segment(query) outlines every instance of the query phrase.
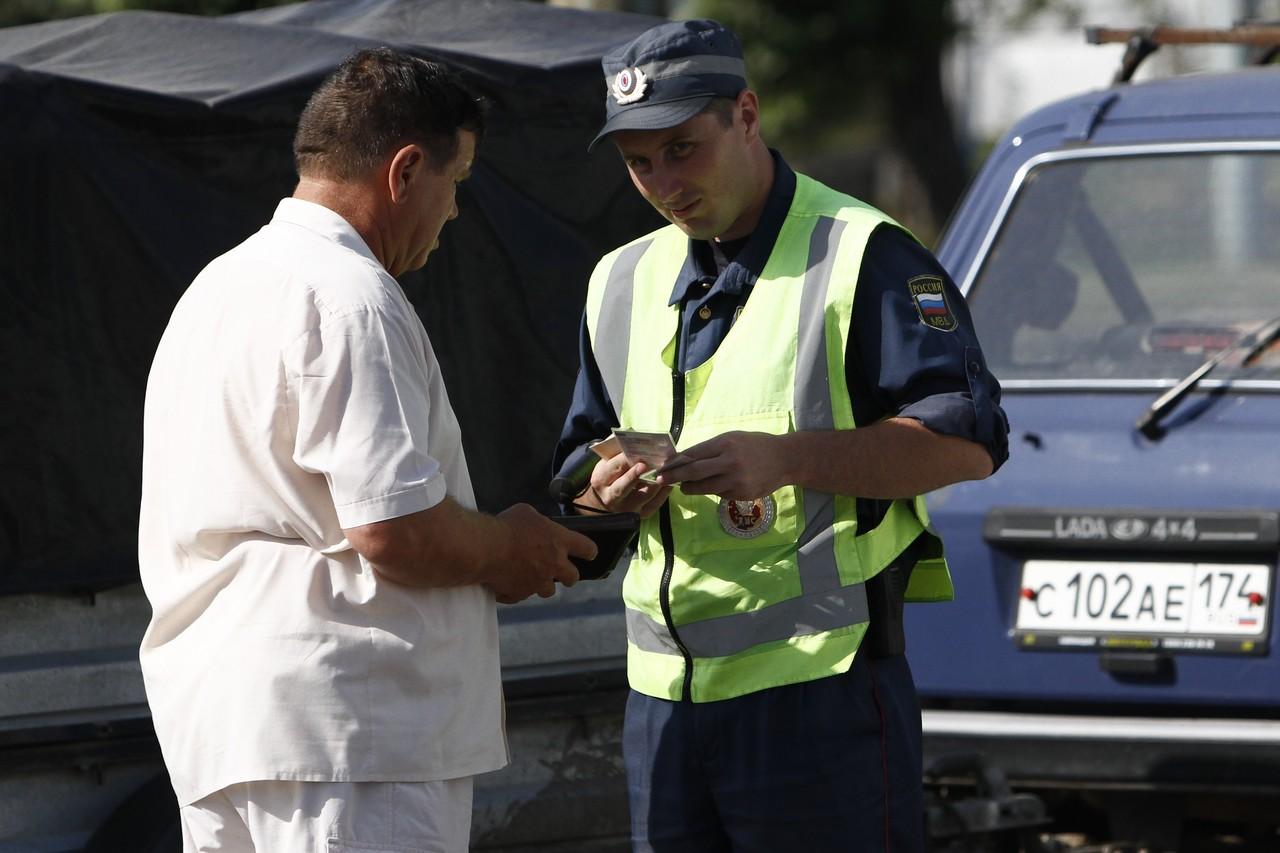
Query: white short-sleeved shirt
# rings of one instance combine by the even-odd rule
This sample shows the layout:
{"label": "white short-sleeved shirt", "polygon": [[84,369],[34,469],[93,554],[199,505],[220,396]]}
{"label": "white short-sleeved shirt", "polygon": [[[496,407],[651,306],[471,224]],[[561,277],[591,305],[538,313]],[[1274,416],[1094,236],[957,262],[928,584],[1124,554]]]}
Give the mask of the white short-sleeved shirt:
{"label": "white short-sleeved shirt", "polygon": [[425,781],[460,777],[500,768],[506,761],[494,596],[479,585],[421,591],[381,580],[347,542],[343,529],[421,511],[449,496],[468,509],[475,505],[459,431],[426,331],[401,289],[343,217],[317,204],[285,198],[268,226],[206,267],[180,299],[158,348],[146,392],[139,560],[153,617],[141,647],[141,662],[155,727],[181,805],[232,784],[265,779],[316,781]]}

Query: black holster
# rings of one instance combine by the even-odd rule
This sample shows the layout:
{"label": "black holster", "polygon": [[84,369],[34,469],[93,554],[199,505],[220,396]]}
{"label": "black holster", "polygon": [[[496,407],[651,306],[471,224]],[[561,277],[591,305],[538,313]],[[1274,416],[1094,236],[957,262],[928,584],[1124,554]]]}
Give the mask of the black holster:
{"label": "black holster", "polygon": [[862,651],[874,658],[890,657],[904,654],[906,649],[903,614],[906,588],[913,568],[925,545],[919,538],[900,554],[893,562],[865,584],[870,616],[870,625],[862,643]]}

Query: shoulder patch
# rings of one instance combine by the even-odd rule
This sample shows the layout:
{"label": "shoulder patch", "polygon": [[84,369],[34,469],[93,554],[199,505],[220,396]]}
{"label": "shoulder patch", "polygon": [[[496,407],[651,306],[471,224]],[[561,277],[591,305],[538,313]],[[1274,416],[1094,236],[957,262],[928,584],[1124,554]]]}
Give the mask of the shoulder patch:
{"label": "shoulder patch", "polygon": [[936,276],[924,275],[907,280],[907,287],[922,323],[930,328],[947,332],[955,330],[958,326],[958,322],[947,301],[942,279]]}

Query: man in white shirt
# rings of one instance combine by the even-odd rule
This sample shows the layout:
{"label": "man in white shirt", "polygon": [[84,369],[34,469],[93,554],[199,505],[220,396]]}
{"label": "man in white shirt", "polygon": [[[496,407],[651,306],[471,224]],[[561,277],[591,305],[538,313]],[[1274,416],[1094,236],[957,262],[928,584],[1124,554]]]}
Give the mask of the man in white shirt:
{"label": "man in white shirt", "polygon": [[484,121],[478,100],[444,67],[383,48],[351,56],[313,95],[300,119],[293,149],[301,182],[266,227],[204,269],[177,304],[157,352],[147,386],[139,560],[153,618],[140,650],[149,703],[181,809],[185,851],[464,851],[470,835],[471,775],[500,768],[507,762],[494,602],[553,595],[555,584],[578,580],[570,556],[593,557],[594,544],[520,504],[492,517],[477,512],[457,424],[426,331],[394,277],[424,265],[446,221],[456,216],[455,187],[468,176]]}

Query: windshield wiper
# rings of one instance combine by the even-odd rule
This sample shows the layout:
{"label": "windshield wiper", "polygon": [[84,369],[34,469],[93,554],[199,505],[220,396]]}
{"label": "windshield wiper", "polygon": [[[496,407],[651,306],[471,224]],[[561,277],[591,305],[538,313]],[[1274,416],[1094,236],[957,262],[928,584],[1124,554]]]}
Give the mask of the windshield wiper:
{"label": "windshield wiper", "polygon": [[1135,423],[1135,428],[1149,439],[1158,440],[1164,432],[1159,422],[1174,409],[1202,380],[1207,375],[1229,356],[1243,350],[1242,365],[1247,363],[1280,336],[1280,316],[1269,321],[1252,334],[1243,336],[1233,344],[1217,352],[1165,393],[1152,402]]}

